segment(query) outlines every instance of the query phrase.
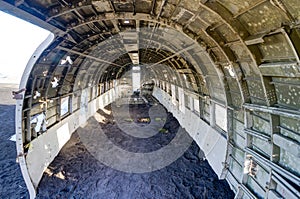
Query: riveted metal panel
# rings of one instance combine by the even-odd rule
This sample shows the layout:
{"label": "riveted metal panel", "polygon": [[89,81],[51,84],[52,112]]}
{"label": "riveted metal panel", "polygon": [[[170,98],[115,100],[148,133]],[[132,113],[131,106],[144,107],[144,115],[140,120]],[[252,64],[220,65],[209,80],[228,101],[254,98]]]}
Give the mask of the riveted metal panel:
{"label": "riveted metal panel", "polygon": [[262,74],[262,75],[267,76],[287,77],[300,77],[300,69],[296,62],[278,62],[276,63],[269,63],[260,65],[259,68]]}
{"label": "riveted metal panel", "polygon": [[251,62],[251,58],[248,52],[248,49],[243,45],[239,43],[234,43],[229,46],[230,48],[242,63],[242,61],[247,61]]}
{"label": "riveted metal panel", "polygon": [[299,21],[300,19],[300,5],[298,0],[284,0],[282,1],[283,3],[286,7],[289,13],[291,14],[295,21]]}
{"label": "riveted metal panel", "polygon": [[280,119],[280,127],[283,127],[279,129],[281,134],[290,138],[294,140],[299,142],[300,140],[300,120],[290,118],[281,116]]}
{"label": "riveted metal panel", "polygon": [[281,27],[282,23],[286,22],[289,20],[288,19],[284,13],[277,8],[272,5],[269,1],[267,1],[263,3],[245,13],[239,17],[239,19],[244,25],[251,35],[257,34],[263,32],[268,32],[277,28]]}
{"label": "riveted metal panel", "polygon": [[150,13],[151,11],[152,0],[138,0],[140,1],[136,2],[135,7],[136,5],[135,10],[136,12],[141,13]]}
{"label": "riveted metal panel", "polygon": [[228,83],[228,85],[231,91],[238,92],[239,94],[240,91],[239,86],[236,80],[237,79],[231,78],[233,77],[230,77],[226,78],[226,79]]}
{"label": "riveted metal panel", "polygon": [[247,187],[255,194],[257,198],[262,198],[260,199],[264,198],[262,197],[265,193],[264,189],[251,177],[248,177],[247,182]]}
{"label": "riveted metal panel", "polygon": [[291,48],[284,35],[282,34],[276,34],[274,35],[263,37],[264,43],[259,44],[259,48],[262,55],[263,61],[268,62],[273,61],[271,62],[286,60],[295,60],[295,57]]}
{"label": "riveted metal panel", "polygon": [[112,8],[110,4],[109,5],[109,1],[105,1],[93,0],[92,3],[97,11],[100,12],[107,12],[112,11]]}
{"label": "riveted metal panel", "polygon": [[264,89],[260,81],[251,79],[247,79],[247,83],[250,95],[251,102],[256,104],[263,105],[267,105],[267,102],[265,98],[267,96],[264,93]]}
{"label": "riveted metal panel", "polygon": [[187,9],[191,11],[196,12],[198,10],[200,3],[199,5],[199,0],[181,0],[181,1],[180,5],[185,7]]}
{"label": "riveted metal panel", "polygon": [[242,135],[245,136],[244,131],[244,123],[239,120],[235,118],[233,120],[233,133],[237,133]]}
{"label": "riveted metal panel", "polygon": [[[231,136],[230,140],[232,140],[234,144],[236,144],[240,148],[244,148],[246,146],[246,142],[245,137],[246,139],[246,134],[244,132],[244,123],[242,122],[243,120],[243,116],[241,117],[239,117],[239,113],[238,115],[236,110],[233,115],[232,128],[232,132],[229,132],[229,133]],[[240,115],[242,115],[241,113]]]}
{"label": "riveted metal panel", "polygon": [[236,108],[238,108],[242,106],[243,102],[243,100],[240,94],[236,93],[232,93],[231,91],[230,95],[231,94],[232,101],[232,105]]}
{"label": "riveted metal panel", "polygon": [[271,169],[269,168],[263,167],[262,165],[258,164],[257,166],[257,170],[256,177],[255,177],[258,183],[263,187],[265,187],[269,181],[270,173]]}
{"label": "riveted metal panel", "polygon": [[275,88],[277,99],[277,103],[282,106],[285,107],[289,107],[293,109],[300,110],[300,89],[299,78],[275,78],[274,76],[273,80],[274,86],[275,84]]}
{"label": "riveted metal panel", "polygon": [[299,168],[300,157],[298,157],[291,153],[287,151],[282,148],[280,148],[280,157],[279,164],[286,168],[286,169],[290,171],[299,177],[300,177],[300,166]]}
{"label": "riveted metal panel", "polygon": [[252,146],[253,150],[268,158],[271,157],[272,152],[272,148],[271,144],[267,141],[261,139],[253,136],[252,139]]}
{"label": "riveted metal panel", "polygon": [[249,189],[255,191],[253,192],[258,194],[256,195],[260,198],[263,198],[265,192],[265,188],[267,185],[269,181],[269,171],[265,170],[260,164],[257,164],[256,170],[257,169],[256,175],[252,177],[253,176],[248,176],[247,185],[248,188],[249,186]]}
{"label": "riveted metal panel", "polygon": [[190,23],[188,27],[190,30],[196,33],[197,33],[201,30],[205,30],[208,26],[209,25],[205,23],[198,17],[196,17],[195,20]]}
{"label": "riveted metal panel", "polygon": [[187,23],[190,19],[191,18],[194,16],[194,13],[190,11],[183,8],[177,8],[172,18],[172,20],[174,20],[178,22],[179,24],[183,24]]}
{"label": "riveted metal panel", "polygon": [[228,62],[224,54],[220,48],[214,48],[210,50],[214,53],[215,57],[216,55],[217,62],[223,63],[227,63]]}
{"label": "riveted metal panel", "polygon": [[219,26],[215,29],[216,32],[217,30],[222,37],[223,38],[227,41],[225,42],[230,42],[237,41],[238,39],[237,33],[234,32],[228,27],[229,26],[224,24]]}
{"label": "riveted metal panel", "polygon": [[220,21],[219,17],[214,14],[213,13],[208,11],[204,9],[203,8],[203,12],[202,9],[200,13],[199,12],[199,17],[207,24],[211,26],[212,26],[216,25],[220,23]]}
{"label": "riveted metal panel", "polygon": [[291,199],[295,199],[298,198],[296,199],[300,198],[296,196],[291,194],[291,192],[287,190],[286,186],[284,184],[280,184],[278,183],[275,190],[276,190],[276,192],[280,194],[280,197]]}
{"label": "riveted metal panel", "polygon": [[[176,7],[176,6],[170,3],[169,4],[169,0],[165,5],[162,13],[162,16],[166,18],[170,18],[173,12]],[[157,2],[160,4],[161,4],[161,2]],[[157,6],[156,8],[158,8]]]}
{"label": "riveted metal panel", "polygon": [[242,148],[246,147],[246,143],[244,135],[238,133],[234,133],[232,136],[233,141],[234,139],[234,144],[241,148]]}
{"label": "riveted metal panel", "polygon": [[235,107],[241,107],[243,102],[242,95],[241,97],[241,92],[238,84],[236,80],[232,78],[227,78],[227,80],[230,92],[232,99],[232,105]]}
{"label": "riveted metal panel", "polygon": [[216,99],[221,102],[223,103],[227,100],[225,100],[224,88],[220,87],[216,87],[219,86],[215,84],[219,84],[217,83],[219,82],[214,81],[207,83],[210,85],[208,86],[211,94],[212,98]]}
{"label": "riveted metal panel", "polygon": [[245,155],[243,150],[242,152],[242,150],[235,147],[232,149],[232,156],[234,156],[234,157],[237,161],[238,162],[241,164],[244,162],[244,155]]}
{"label": "riveted metal panel", "polygon": [[256,130],[263,133],[267,135],[270,135],[271,131],[270,125],[269,116],[267,113],[259,112],[253,112],[252,115],[253,124],[252,129]]}
{"label": "riveted metal panel", "polygon": [[219,0],[229,11],[235,15],[242,12],[243,11],[247,10],[257,4],[257,2],[260,2],[260,0],[246,0],[242,1],[238,0]]}
{"label": "riveted metal panel", "polygon": [[229,166],[229,169],[233,175],[234,175],[238,182],[241,182],[241,177],[243,174],[243,166],[240,164],[244,161],[238,163],[238,162],[233,159],[232,158]]}
{"label": "riveted metal panel", "polygon": [[241,68],[243,72],[244,76],[249,77],[258,78],[260,73],[257,67],[254,63],[247,61],[245,61],[241,60],[240,63]]}
{"label": "riveted metal panel", "polygon": [[198,38],[198,40],[199,44],[205,47],[207,46],[210,47],[215,47],[215,43],[214,42],[204,31],[205,30],[200,30],[198,33],[199,40]]}

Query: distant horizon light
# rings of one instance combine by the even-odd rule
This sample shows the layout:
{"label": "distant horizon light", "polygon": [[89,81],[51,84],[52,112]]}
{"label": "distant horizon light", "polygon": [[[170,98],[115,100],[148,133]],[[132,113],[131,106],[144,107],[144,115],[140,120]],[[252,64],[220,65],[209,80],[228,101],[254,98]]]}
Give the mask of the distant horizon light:
{"label": "distant horizon light", "polygon": [[34,52],[39,45],[46,39],[50,32],[28,22],[11,15],[4,12],[0,11],[0,28],[1,26],[0,36],[0,83],[6,83],[19,84],[25,68],[27,63]]}

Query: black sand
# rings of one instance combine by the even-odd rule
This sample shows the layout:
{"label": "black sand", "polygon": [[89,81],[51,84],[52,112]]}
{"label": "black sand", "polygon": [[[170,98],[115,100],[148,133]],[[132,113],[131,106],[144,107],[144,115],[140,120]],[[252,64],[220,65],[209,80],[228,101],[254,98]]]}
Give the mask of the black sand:
{"label": "black sand", "polygon": [[[122,172],[106,166],[100,162],[91,155],[82,142],[77,132],[75,132],[68,143],[66,144],[44,174],[38,190],[38,198],[42,199],[47,198],[84,198],[107,199],[170,199],[181,198],[185,199],[194,198],[220,198],[225,199],[234,198],[234,194],[230,189],[228,183],[224,180],[219,180],[207,162],[198,157],[199,148],[194,141],[187,151],[178,159],[167,167],[156,171],[138,174]],[[150,151],[157,150],[158,146],[162,147],[172,140],[179,124],[169,112],[164,127],[169,131],[165,133],[158,132],[158,134],[149,138],[135,138],[121,131],[114,122],[99,124],[104,131],[105,135],[116,145],[124,150],[128,150],[133,152],[146,153]],[[142,106],[137,109],[133,107],[130,108],[133,119],[133,123],[136,119],[134,116],[147,112],[147,106]],[[114,120],[111,116],[106,115],[110,122]],[[105,113],[98,113],[105,115]]]}
{"label": "black sand", "polygon": [[0,198],[2,199],[29,198],[25,183],[22,176],[19,166],[16,162],[16,143],[8,139],[15,133],[15,102],[12,98],[11,91],[13,90],[17,90],[17,85],[9,84],[0,84],[0,146]]}

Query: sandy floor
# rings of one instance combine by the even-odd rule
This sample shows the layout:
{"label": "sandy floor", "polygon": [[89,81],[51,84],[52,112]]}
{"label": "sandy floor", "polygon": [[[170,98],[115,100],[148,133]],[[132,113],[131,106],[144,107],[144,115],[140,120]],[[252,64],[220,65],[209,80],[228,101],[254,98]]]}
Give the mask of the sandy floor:
{"label": "sandy floor", "polygon": [[[162,107],[158,109],[147,105],[114,105],[106,107],[106,111],[100,111],[90,119],[85,127],[77,130],[43,175],[38,191],[38,198],[74,198],[117,199],[170,199],[181,198],[185,199],[194,198],[233,198],[234,194],[226,181],[218,179],[209,165],[208,162],[199,158],[200,149],[180,126],[175,118]],[[138,123],[139,118],[152,118],[150,123]],[[181,154],[169,164],[168,160],[177,154]],[[134,132],[127,132],[131,128]],[[123,114],[127,109],[129,113]],[[183,152],[177,149],[184,149]],[[128,172],[129,168],[133,172]]]}
{"label": "sandy floor", "polygon": [[[92,117],[85,129],[79,129],[72,137],[45,173],[39,187],[38,198],[103,198],[107,199],[116,198],[132,199],[137,198],[173,198],[233,198],[234,194],[230,190],[226,181],[219,181],[207,162],[199,158],[199,149],[195,142],[191,142],[185,131],[181,129],[177,121],[171,114],[164,111],[162,107],[150,110],[151,106],[143,105],[120,105],[122,106],[108,106],[107,110],[112,112],[112,107],[117,114],[108,114],[98,110],[98,114],[106,119],[104,123]],[[99,127],[104,136],[116,147],[134,154],[142,154],[146,156],[174,143],[182,147],[187,147],[180,140],[184,140],[189,146],[177,160],[167,166],[151,172],[138,173],[121,171],[100,161],[86,144],[86,137],[81,136],[91,132],[95,126]],[[11,91],[16,90],[17,86],[9,84],[0,84],[0,117],[0,151],[0,198],[28,198],[28,194],[18,165],[15,161],[16,154],[15,143],[8,139],[14,134],[14,118],[15,102],[11,97]],[[137,123],[138,118],[152,118],[151,123]],[[166,158],[162,152],[162,157],[157,157],[158,163],[165,163]],[[113,147],[104,149],[109,149],[111,157],[115,157],[114,151],[110,151]],[[139,169],[145,166],[141,163],[134,169]],[[125,132],[130,128],[136,130],[129,133]],[[93,131],[94,135],[100,137],[98,131]],[[180,132],[182,134],[179,140],[175,140]],[[125,156],[117,161],[123,161],[128,158]],[[148,128],[147,133],[139,128]],[[129,119],[127,113],[121,110],[129,110]],[[140,136],[137,132],[143,132]]]}
{"label": "sandy floor", "polygon": [[17,85],[9,84],[0,84],[0,118],[1,116],[0,125],[0,199],[13,198],[28,198],[28,195],[25,183],[24,183],[19,166],[16,162],[16,148],[15,142],[10,141],[9,138],[15,133],[14,130],[15,106],[15,102],[12,98],[11,93],[12,90],[17,90]]}

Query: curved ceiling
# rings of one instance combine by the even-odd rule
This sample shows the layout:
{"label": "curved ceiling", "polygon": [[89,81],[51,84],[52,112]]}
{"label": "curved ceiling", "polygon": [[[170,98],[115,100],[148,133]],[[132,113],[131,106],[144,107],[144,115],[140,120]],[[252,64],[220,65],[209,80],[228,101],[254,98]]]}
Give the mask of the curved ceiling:
{"label": "curved ceiling", "polygon": [[[249,117],[251,121],[243,125],[250,128],[251,122],[258,123],[256,131],[268,129],[273,132],[278,132],[278,126],[284,126],[285,122],[292,132],[299,132],[300,128],[297,122],[300,118],[300,85],[299,80],[300,74],[299,61],[300,49],[300,5],[298,0],[86,0],[82,1],[60,0],[48,0],[44,1],[32,0],[5,0],[0,3],[2,10],[11,13],[49,30],[54,34],[55,38],[49,47],[42,53],[31,72],[27,84],[25,108],[39,106],[39,100],[33,97],[37,90],[45,100],[73,94],[82,89],[110,81],[119,78],[134,65],[140,65],[151,70],[153,75],[148,77],[177,85],[201,96],[209,96],[210,100],[223,105],[231,111],[229,115],[229,139],[233,146],[238,145],[231,136],[239,127],[235,126],[235,122],[244,123],[244,112],[260,111],[264,114],[254,114]],[[268,122],[267,127],[260,123],[258,118]],[[58,87],[52,88],[53,81],[58,83]],[[281,116],[285,118],[283,123],[277,119]],[[31,111],[31,115],[35,115],[38,111]],[[47,110],[51,116],[50,106]]]}
{"label": "curved ceiling", "polygon": [[[133,63],[132,56],[136,52],[142,64],[151,64],[155,66],[159,64],[170,66],[175,73],[189,75],[190,85],[184,85],[198,92],[206,91],[202,94],[209,95],[216,100],[233,108],[240,108],[244,102],[268,106],[276,104],[276,99],[270,95],[274,90],[274,85],[270,84],[269,76],[299,76],[299,71],[295,67],[299,62],[299,6],[296,0],[290,0],[280,1],[276,0],[242,1],[237,0],[233,1],[181,0],[173,1],[159,0],[123,1],[102,0],[70,1],[65,0],[31,1],[6,1],[4,11],[14,12],[11,7],[15,7],[29,14],[28,20],[53,32],[56,37],[52,44],[42,54],[32,72],[30,80],[34,81],[38,78],[42,83],[27,89],[28,95],[37,90],[42,91],[42,96],[53,97],[70,93],[88,86],[95,85],[102,81],[117,78]],[[56,93],[49,91],[48,87],[55,76],[59,79],[60,86]],[[63,61],[67,57],[71,58],[72,64]],[[277,71],[272,73],[269,69],[273,66]],[[296,108],[292,103],[288,105]]]}

